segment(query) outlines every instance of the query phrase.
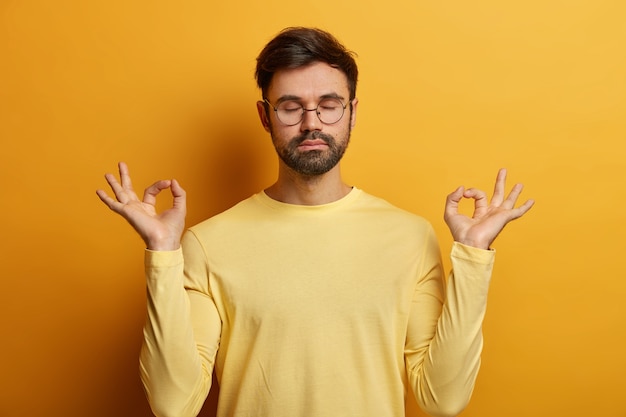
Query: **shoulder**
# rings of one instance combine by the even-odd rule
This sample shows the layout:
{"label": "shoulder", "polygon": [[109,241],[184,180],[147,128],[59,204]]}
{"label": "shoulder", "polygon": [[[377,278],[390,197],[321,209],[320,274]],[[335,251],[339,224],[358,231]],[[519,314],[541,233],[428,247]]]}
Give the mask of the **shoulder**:
{"label": "shoulder", "polygon": [[257,193],[241,201],[228,209],[190,227],[189,230],[196,234],[202,234],[210,231],[213,229],[223,227],[230,224],[245,224],[250,221],[254,221],[258,216],[258,209],[263,206],[258,202]]}
{"label": "shoulder", "polygon": [[417,227],[431,227],[430,222],[421,216],[399,207],[380,197],[375,196],[362,190],[358,200],[358,206],[364,211],[382,219],[387,218],[390,220],[411,224]]}

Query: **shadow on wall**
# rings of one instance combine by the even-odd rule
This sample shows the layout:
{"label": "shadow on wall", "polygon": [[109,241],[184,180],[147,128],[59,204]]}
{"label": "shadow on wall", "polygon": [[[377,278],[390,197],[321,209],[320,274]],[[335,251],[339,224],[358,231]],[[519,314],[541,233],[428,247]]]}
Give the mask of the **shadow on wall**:
{"label": "shadow on wall", "polygon": [[218,125],[210,125],[205,121],[193,123],[187,156],[181,165],[190,167],[187,171],[192,178],[187,179],[188,210],[187,225],[191,226],[231,207],[246,198],[270,185],[275,180],[276,174],[275,162],[276,158],[269,134],[263,130],[252,108],[242,121],[241,108],[234,105],[222,109],[223,116]]}
{"label": "shadow on wall", "polygon": [[[90,413],[96,411],[95,415],[102,416],[121,416],[130,415],[140,417],[148,417],[153,416],[148,403],[145,397],[139,375],[139,350],[143,326],[143,321],[139,322],[145,316],[144,309],[140,308],[139,302],[134,317],[137,321],[127,328],[125,332],[132,332],[132,334],[116,333],[116,338],[124,339],[115,346],[124,346],[124,352],[118,349],[116,357],[107,359],[111,366],[108,374],[104,375],[105,381],[103,381],[110,392],[106,393],[99,392],[96,398],[91,399],[89,406]],[[132,346],[137,349],[128,349],[129,339],[133,341]]]}
{"label": "shadow on wall", "polygon": [[205,403],[200,414],[199,413],[198,417],[215,417],[217,414],[217,407],[219,392],[219,387],[214,373],[212,387]]}

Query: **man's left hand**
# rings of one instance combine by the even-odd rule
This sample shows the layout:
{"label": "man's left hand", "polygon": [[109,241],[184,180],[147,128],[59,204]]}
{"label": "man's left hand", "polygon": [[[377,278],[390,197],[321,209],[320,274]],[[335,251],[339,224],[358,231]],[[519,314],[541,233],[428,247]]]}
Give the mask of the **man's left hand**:
{"label": "man's left hand", "polygon": [[[444,218],[452,234],[455,241],[466,245],[488,250],[497,236],[509,222],[522,216],[533,206],[535,200],[529,199],[519,207],[514,207],[523,188],[523,184],[516,184],[505,199],[506,169],[501,169],[498,173],[493,195],[489,203],[485,191],[472,188],[466,189],[461,186],[447,196]],[[474,199],[474,213],[471,218],[458,212],[459,204],[463,198]]]}

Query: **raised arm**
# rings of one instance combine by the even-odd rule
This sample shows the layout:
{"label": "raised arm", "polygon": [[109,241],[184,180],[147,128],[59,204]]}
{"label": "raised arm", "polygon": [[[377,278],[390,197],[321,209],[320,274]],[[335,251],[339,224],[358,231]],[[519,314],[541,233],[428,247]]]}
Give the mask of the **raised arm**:
{"label": "raised arm", "polygon": [[[127,165],[119,163],[120,182],[111,173],[105,176],[113,192],[115,199],[102,190],[97,191],[98,196],[113,211],[125,218],[146,242],[145,263],[147,294],[147,315],[143,333],[144,339],[140,356],[140,374],[148,400],[155,415],[189,417],[197,415],[210,389],[215,355],[219,344],[221,325],[220,319],[207,287],[207,278],[202,275],[203,253],[199,244],[189,235],[186,244],[180,245],[186,209],[184,191],[175,179],[157,181],[146,189],[141,201],[134,192]],[[155,205],[158,193],[169,188],[173,197],[172,207],[160,213],[156,211]]]}
{"label": "raised arm", "polygon": [[[487,304],[487,298],[495,252],[487,250],[508,222],[520,217],[532,207],[533,201],[529,200],[516,209],[515,204],[522,190],[522,185],[516,185],[505,199],[506,170],[499,170],[493,196],[489,202],[485,192],[476,189],[460,187],[448,196],[444,216],[455,241],[451,252],[452,271],[443,291],[440,266],[435,251],[436,244],[429,245],[432,253],[425,257],[427,274],[422,277],[415,292],[405,353],[408,374],[419,405],[432,416],[455,416],[465,408],[471,396],[480,365],[483,341],[482,326]],[[472,218],[458,213],[459,204],[463,198],[475,199],[475,209]]]}

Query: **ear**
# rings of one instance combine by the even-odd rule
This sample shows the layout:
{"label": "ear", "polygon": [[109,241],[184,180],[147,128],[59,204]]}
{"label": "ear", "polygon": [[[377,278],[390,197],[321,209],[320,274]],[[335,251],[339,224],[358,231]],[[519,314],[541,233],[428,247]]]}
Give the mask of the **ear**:
{"label": "ear", "polygon": [[267,132],[270,132],[270,125],[269,116],[266,111],[266,103],[263,101],[257,101],[256,106],[257,104],[257,109],[260,120],[264,128]]}
{"label": "ear", "polygon": [[350,123],[351,128],[352,130],[355,126],[356,124],[356,117],[358,101],[358,98],[354,98],[352,101],[352,107]]}

